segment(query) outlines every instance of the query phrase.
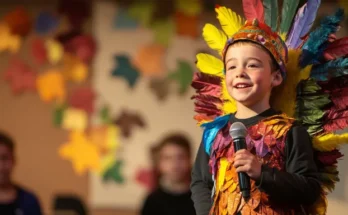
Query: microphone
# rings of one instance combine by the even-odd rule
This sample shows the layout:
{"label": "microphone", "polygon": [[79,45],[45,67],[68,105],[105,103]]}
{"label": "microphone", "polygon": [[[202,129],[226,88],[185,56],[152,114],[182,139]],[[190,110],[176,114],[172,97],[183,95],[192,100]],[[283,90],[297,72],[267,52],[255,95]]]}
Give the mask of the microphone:
{"label": "microphone", "polygon": [[[245,138],[247,134],[247,130],[243,123],[239,122],[235,122],[230,126],[229,133],[232,138],[234,144],[234,148],[235,152],[242,149],[246,149],[247,147]],[[242,195],[244,199],[248,199],[250,196],[250,179],[248,175],[244,172],[239,172],[238,175],[240,189],[242,193]]]}

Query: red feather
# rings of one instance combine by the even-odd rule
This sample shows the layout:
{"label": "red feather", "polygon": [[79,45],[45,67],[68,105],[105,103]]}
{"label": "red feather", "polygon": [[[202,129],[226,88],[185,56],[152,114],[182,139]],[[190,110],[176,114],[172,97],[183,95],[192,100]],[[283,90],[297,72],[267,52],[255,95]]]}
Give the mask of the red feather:
{"label": "red feather", "polygon": [[195,73],[193,79],[191,86],[196,90],[196,94],[190,98],[194,100],[195,109],[194,109],[197,114],[193,118],[199,122],[199,123],[203,121],[212,121],[216,117],[222,115],[222,112],[220,108],[222,105],[222,101],[220,98],[222,88],[220,84],[222,79],[218,77],[214,77],[201,73]]}
{"label": "red feather", "polygon": [[252,20],[256,18],[258,21],[263,22],[264,22],[264,11],[263,4],[261,0],[243,0],[243,6],[244,14],[247,20]]}
{"label": "red feather", "polygon": [[325,117],[323,122],[325,131],[330,132],[343,129],[348,127],[348,76],[340,76],[342,77],[333,78],[326,82],[320,82],[319,84],[325,93],[329,95],[332,102],[330,106],[327,108]]}
{"label": "red feather", "polygon": [[328,152],[318,152],[317,157],[320,162],[326,166],[331,166],[335,164],[337,164],[339,158],[343,157],[343,155],[339,150],[335,149],[335,150]]}
{"label": "red feather", "polygon": [[328,45],[323,54],[325,59],[327,60],[331,60],[344,56],[348,54],[348,37],[344,37],[346,38],[343,38],[336,40]]}

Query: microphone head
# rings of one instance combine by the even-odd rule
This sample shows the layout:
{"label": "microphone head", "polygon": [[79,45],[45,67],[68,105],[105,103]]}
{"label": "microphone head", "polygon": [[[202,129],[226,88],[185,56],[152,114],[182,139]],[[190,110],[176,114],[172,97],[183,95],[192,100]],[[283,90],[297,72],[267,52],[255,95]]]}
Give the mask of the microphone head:
{"label": "microphone head", "polygon": [[236,122],[234,123],[230,126],[229,133],[232,138],[232,139],[245,138],[247,134],[247,129],[243,123],[239,122]]}

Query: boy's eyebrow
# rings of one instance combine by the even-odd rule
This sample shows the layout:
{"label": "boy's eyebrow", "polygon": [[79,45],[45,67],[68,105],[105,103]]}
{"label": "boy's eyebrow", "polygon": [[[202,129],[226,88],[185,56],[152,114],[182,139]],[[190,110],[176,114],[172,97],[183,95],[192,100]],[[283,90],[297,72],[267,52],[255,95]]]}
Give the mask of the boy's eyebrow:
{"label": "boy's eyebrow", "polygon": [[[249,57],[245,60],[255,60],[261,63],[263,62],[259,59],[254,57]],[[232,57],[233,58],[229,58],[226,62],[227,63],[230,61],[234,60],[238,60],[236,58]]]}

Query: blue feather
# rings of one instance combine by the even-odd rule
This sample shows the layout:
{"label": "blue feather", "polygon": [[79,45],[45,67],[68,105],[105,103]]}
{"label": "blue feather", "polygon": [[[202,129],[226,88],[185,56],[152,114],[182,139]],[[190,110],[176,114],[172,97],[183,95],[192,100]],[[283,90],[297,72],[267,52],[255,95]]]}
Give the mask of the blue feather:
{"label": "blue feather", "polygon": [[337,77],[348,74],[348,58],[339,58],[334,60],[326,62],[325,64],[316,65],[312,67],[311,74],[310,76],[314,78],[319,81],[326,81],[330,79],[330,78]]}
{"label": "blue feather", "polygon": [[202,125],[200,126],[204,128],[203,137],[203,143],[207,154],[210,154],[210,150],[216,136],[219,130],[223,128],[228,122],[230,118],[230,114],[222,116],[216,118],[214,121],[207,123],[202,124]]}
{"label": "blue feather", "polygon": [[311,28],[315,20],[317,13],[317,11],[321,3],[321,0],[308,0],[308,2],[301,7],[298,11],[296,15],[294,23],[290,32],[287,38],[286,44],[287,44],[289,48],[293,48],[294,49],[298,48],[301,43],[301,38],[307,34]]}
{"label": "blue feather", "polygon": [[328,38],[329,35],[336,32],[340,21],[342,21],[344,17],[344,12],[341,8],[336,11],[335,15],[326,17],[321,21],[321,25],[314,31],[311,33],[308,39],[305,43],[302,49],[303,49],[303,53],[301,55],[300,62],[300,66],[303,67],[307,66],[307,65],[311,64],[321,58],[324,48],[321,46],[327,42]]}

